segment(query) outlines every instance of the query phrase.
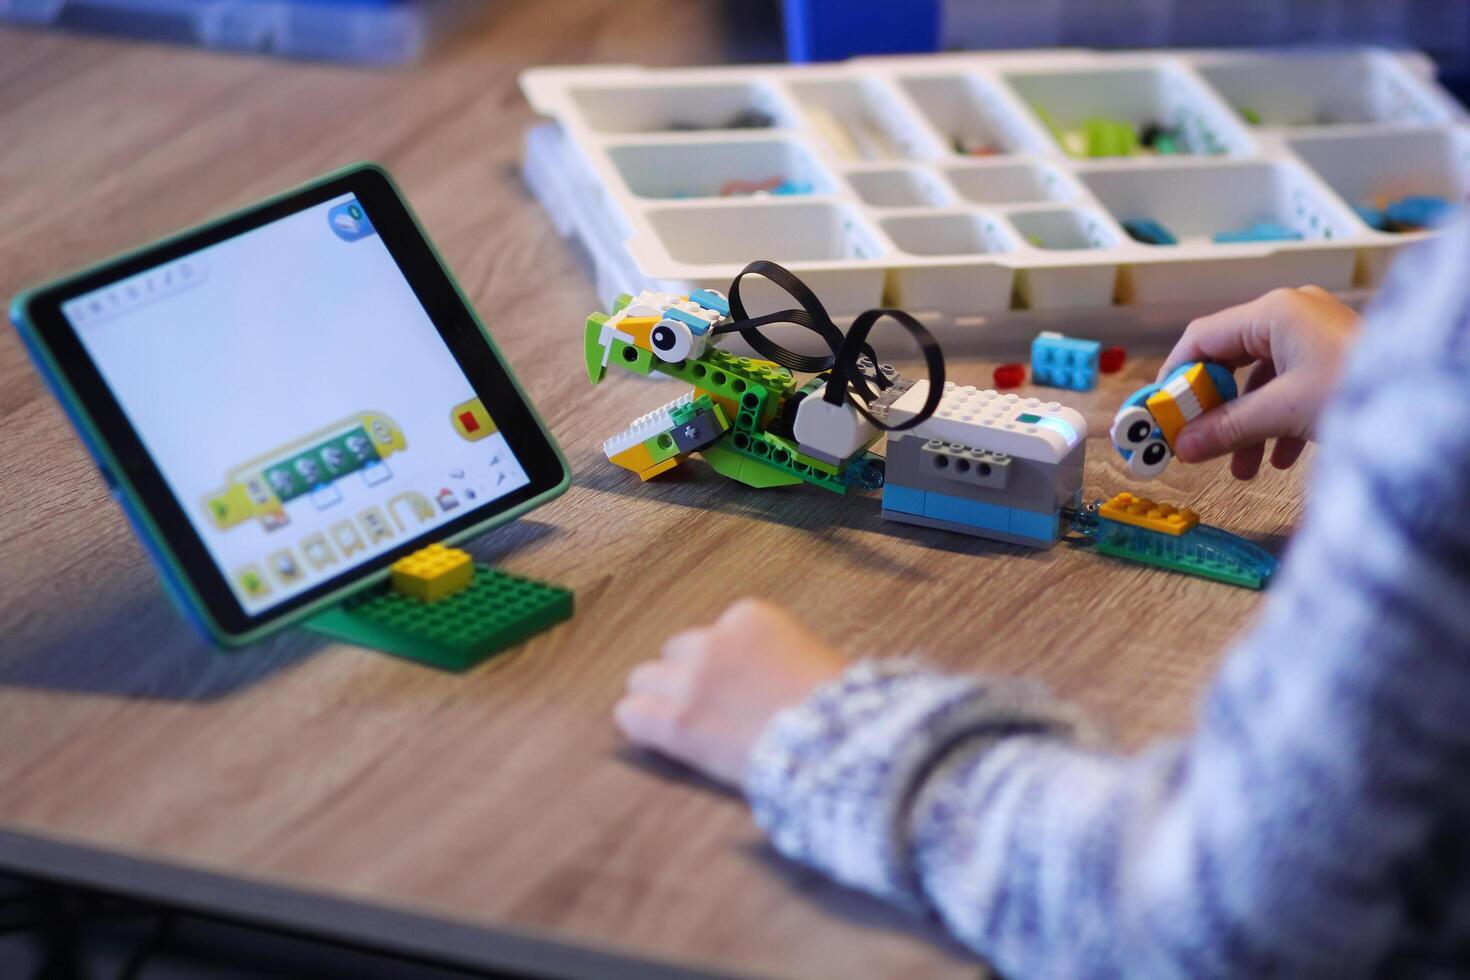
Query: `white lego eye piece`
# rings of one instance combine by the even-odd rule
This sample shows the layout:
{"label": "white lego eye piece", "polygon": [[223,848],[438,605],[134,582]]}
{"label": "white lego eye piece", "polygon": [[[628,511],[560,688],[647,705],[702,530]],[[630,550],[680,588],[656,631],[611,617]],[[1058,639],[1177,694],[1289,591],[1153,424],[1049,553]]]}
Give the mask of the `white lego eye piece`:
{"label": "white lego eye piece", "polygon": [[1134,451],[1128,460],[1128,468],[1134,475],[1144,479],[1150,479],[1158,475],[1165,469],[1172,457],[1172,453],[1166,443],[1161,439],[1152,439]]}
{"label": "white lego eye piece", "polygon": [[1116,415],[1110,431],[1110,436],[1116,448],[1126,453],[1136,451],[1150,440],[1156,426],[1151,415],[1143,405],[1131,405],[1123,408]]}
{"label": "white lego eye piece", "polygon": [[672,363],[682,361],[691,356],[691,352],[695,345],[695,338],[689,326],[678,320],[666,317],[655,324],[650,334],[650,343],[654,352],[661,360]]}

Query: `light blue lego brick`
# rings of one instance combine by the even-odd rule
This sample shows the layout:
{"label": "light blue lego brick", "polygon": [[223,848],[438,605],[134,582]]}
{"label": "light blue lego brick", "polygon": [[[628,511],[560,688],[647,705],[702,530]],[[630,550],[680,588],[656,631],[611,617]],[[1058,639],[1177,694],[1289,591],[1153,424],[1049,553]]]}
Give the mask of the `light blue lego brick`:
{"label": "light blue lego brick", "polygon": [[723,316],[729,316],[729,302],[708,289],[697,289],[690,293],[690,300],[702,307],[718,312]]}
{"label": "light blue lego brick", "polygon": [[689,326],[694,335],[701,336],[709,330],[711,325],[708,321],[702,319],[688,312],[672,307],[665,311],[665,316],[682,322]]}
{"label": "light blue lego brick", "polygon": [[1009,510],[1009,524],[1008,529],[1011,534],[1037,539],[1049,543],[1054,543],[1060,538],[1060,525],[1059,514],[1043,514],[1013,508]]}
{"label": "light blue lego brick", "polygon": [[924,514],[926,491],[890,483],[886,483],[883,488],[883,509],[921,515]]}
{"label": "light blue lego brick", "polygon": [[1096,386],[1101,342],[1069,337],[1049,331],[1040,333],[1033,341],[1031,351],[1033,383],[1081,391],[1090,390]]}
{"label": "light blue lego brick", "polygon": [[968,525],[981,529],[1008,532],[1010,528],[1010,508],[929,491],[926,495],[922,515],[933,519]]}

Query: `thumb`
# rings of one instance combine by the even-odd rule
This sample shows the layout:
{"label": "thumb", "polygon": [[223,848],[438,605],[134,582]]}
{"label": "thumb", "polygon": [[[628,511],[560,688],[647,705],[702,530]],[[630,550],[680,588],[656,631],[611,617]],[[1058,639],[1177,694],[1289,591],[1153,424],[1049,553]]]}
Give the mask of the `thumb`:
{"label": "thumb", "polygon": [[1176,437],[1175,452],[1181,460],[1188,463],[1199,462],[1263,443],[1268,438],[1291,433],[1292,426],[1282,418],[1280,391],[1272,390],[1281,387],[1279,383],[1243,395],[1221,405],[1186,424]]}

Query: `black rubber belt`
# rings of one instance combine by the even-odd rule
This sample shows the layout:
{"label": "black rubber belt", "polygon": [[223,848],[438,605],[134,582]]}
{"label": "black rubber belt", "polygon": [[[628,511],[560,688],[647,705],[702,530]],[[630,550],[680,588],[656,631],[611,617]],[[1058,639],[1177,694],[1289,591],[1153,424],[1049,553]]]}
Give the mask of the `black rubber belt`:
{"label": "black rubber belt", "polygon": [[[850,390],[862,397],[853,399],[854,407],[870,422],[882,431],[903,431],[919,425],[931,417],[939,405],[945,382],[945,367],[942,352],[935,338],[921,322],[903,310],[883,308],[870,309],[857,316],[844,336],[811,289],[792,272],[772,261],[758,260],[749,263],[732,281],[727,295],[733,322],[713,328],[716,334],[739,332],[759,355],[789,370],[811,374],[831,373],[823,397],[837,406],[846,403]],[[885,316],[894,320],[914,338],[924,358],[930,382],[928,397],[914,417],[894,426],[872,415],[862,403],[877,397],[869,385],[870,380],[880,391],[892,384],[878,369],[878,359],[867,339],[874,325]],[[788,294],[800,307],[752,318],[747,315],[740,293],[741,279],[749,274],[760,275]],[[759,328],[775,324],[801,325],[819,335],[832,353],[820,356],[797,353],[766,337]],[[865,354],[873,364],[876,371],[871,379],[856,366]]]}

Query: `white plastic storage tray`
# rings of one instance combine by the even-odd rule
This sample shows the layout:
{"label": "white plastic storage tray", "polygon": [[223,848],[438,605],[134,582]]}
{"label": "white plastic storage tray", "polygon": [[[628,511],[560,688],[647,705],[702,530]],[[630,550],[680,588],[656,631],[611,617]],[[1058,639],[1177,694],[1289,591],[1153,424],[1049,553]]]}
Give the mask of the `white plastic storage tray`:
{"label": "white plastic storage tray", "polygon": [[[1470,127],[1457,103],[1433,83],[1430,62],[1417,54],[1357,49],[1331,52],[1242,51],[1117,53],[1076,50],[864,58],[834,65],[657,69],[634,67],[537,68],[520,76],[532,107],[555,122],[528,135],[525,176],[563,234],[576,236],[591,253],[601,299],[640,289],[724,288],[743,265],[756,257],[780,261],[807,280],[835,315],[891,304],[933,319],[998,319],[1017,311],[1056,311],[1071,318],[1101,311],[1145,318],[1150,311],[1239,300],[1278,285],[1314,283],[1345,294],[1375,287],[1391,253],[1427,232],[1389,233],[1373,230],[1353,209],[1379,198],[1428,193],[1464,203],[1470,193]],[[1176,132],[1183,153],[1110,157],[1073,157],[1056,137],[1100,116]],[[1300,240],[1216,244],[1212,236],[1263,222],[1286,226],[1304,236]],[[1121,225],[1139,219],[1158,221],[1179,243],[1160,247],[1135,241]]]}

